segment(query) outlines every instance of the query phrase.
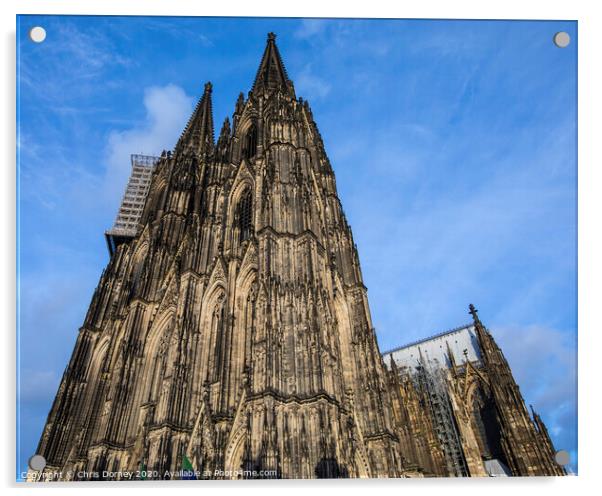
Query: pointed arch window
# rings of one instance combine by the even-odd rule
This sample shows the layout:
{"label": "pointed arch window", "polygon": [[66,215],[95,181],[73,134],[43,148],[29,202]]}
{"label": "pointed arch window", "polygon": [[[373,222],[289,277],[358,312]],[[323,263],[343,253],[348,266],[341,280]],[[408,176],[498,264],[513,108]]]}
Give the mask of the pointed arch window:
{"label": "pointed arch window", "polygon": [[210,352],[207,373],[207,379],[213,382],[219,380],[223,362],[223,352],[225,351],[223,347],[224,334],[226,318],[225,296],[222,292],[218,297],[214,305],[208,321],[210,334],[209,339],[209,346]]}
{"label": "pointed arch window", "polygon": [[220,300],[214,309],[212,323],[212,333],[215,338],[214,356],[213,380],[218,380],[222,362],[222,344],[223,336],[222,334],[225,317],[225,310],[223,300]]}
{"label": "pointed arch window", "polygon": [[472,401],[472,419],[474,428],[483,459],[498,459],[505,463],[506,461],[502,446],[500,434],[501,430],[497,417],[495,404],[491,394],[484,391],[479,387],[475,392]]}
{"label": "pointed arch window", "polygon": [[246,332],[251,332],[255,321],[256,301],[256,284],[254,283],[251,287],[247,296],[244,314],[243,326]]}
{"label": "pointed arch window", "polygon": [[239,232],[239,241],[242,242],[250,238],[253,232],[253,228],[252,195],[250,189],[246,188],[242,194],[236,208],[235,219],[236,226]]}
{"label": "pointed arch window", "polygon": [[257,149],[257,142],[258,138],[257,133],[257,126],[253,123],[247,131],[244,138],[243,143],[243,157],[249,160],[256,156]]}

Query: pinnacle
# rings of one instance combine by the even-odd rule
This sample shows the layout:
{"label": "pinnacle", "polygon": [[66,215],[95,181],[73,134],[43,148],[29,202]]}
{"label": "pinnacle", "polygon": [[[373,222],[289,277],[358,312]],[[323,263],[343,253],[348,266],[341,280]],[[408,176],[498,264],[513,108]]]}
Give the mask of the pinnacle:
{"label": "pinnacle", "polygon": [[223,123],[220,134],[223,135],[225,134],[228,135],[230,134],[230,121],[228,117],[226,117]]}
{"label": "pinnacle", "polygon": [[277,46],[275,41],[276,37],[275,33],[271,32],[267,36],[267,43],[255,79],[252,90],[253,93],[261,93],[262,90],[268,92],[279,89],[283,90],[286,94],[292,92],[292,84],[289,79]]}
{"label": "pinnacle", "polygon": [[197,104],[184,130],[175,149],[190,148],[197,153],[211,153],[214,143],[214,135],[211,94],[212,92],[212,83],[208,81],[204,86],[204,92]]}

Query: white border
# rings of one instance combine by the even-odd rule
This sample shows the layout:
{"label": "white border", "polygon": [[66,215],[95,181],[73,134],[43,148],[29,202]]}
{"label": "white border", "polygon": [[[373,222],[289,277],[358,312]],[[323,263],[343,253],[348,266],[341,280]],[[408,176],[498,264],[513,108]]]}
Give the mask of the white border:
{"label": "white border", "polygon": [[148,493],[163,492],[167,489],[185,491],[265,493],[274,491],[298,493],[319,490],[363,492],[369,489],[386,492],[414,491],[426,494],[454,491],[466,494],[504,494],[517,492],[565,494],[569,491],[584,491],[595,486],[601,442],[600,435],[600,362],[598,358],[602,331],[599,309],[602,296],[600,291],[602,246],[600,232],[602,224],[597,213],[602,212],[601,177],[602,160],[599,143],[602,139],[601,104],[602,79],[600,70],[602,27],[594,2],[506,0],[495,5],[491,2],[469,0],[439,1],[429,0],[393,5],[382,0],[350,4],[327,4],[323,1],[306,0],[302,2],[266,1],[193,2],[184,0],[129,2],[122,0],[87,1],[41,0],[24,0],[17,2],[8,0],[2,3],[3,64],[2,93],[4,113],[0,135],[4,158],[2,172],[2,211],[0,231],[4,236],[0,261],[3,273],[0,300],[0,313],[4,318],[3,368],[5,379],[2,408],[3,448],[0,452],[3,483],[12,493],[25,488],[14,483],[15,465],[14,427],[15,413],[15,168],[15,14],[162,15],[333,17],[373,17],[499,19],[567,19],[579,21],[579,320],[579,476],[559,479],[466,480],[342,481],[271,481],[239,483],[215,482],[186,484],[172,482],[137,485],[129,483],[91,483],[32,488],[24,490],[47,490],[54,494],[76,491],[106,492],[107,486],[117,493],[143,490]]}

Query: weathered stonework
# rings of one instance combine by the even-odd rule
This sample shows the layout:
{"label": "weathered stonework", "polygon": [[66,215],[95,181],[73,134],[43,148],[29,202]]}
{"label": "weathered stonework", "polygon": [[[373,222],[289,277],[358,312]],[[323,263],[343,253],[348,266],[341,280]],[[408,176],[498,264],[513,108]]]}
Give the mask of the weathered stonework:
{"label": "weathered stonework", "polygon": [[[164,152],[156,166],[136,237],[117,245],[95,291],[37,450],[47,458],[46,472],[61,471],[65,479],[103,478],[120,479],[125,472],[148,471],[147,478],[175,478],[188,461],[203,477],[222,478],[263,476],[287,478],[439,476],[450,475],[423,396],[409,377],[385,369],[372,324],[357,251],[337,194],[334,174],[308,103],[296,96],[271,33],[251,92],[237,99],[232,124],[227,118],[215,144],[209,83],[173,152]],[[541,438],[526,427],[524,413],[509,405],[500,409],[508,442],[517,443],[512,467],[520,474],[557,473],[551,465],[542,466]],[[513,393],[510,371],[497,363],[500,359],[493,351],[486,385],[499,399]],[[473,372],[457,370],[450,380],[456,410],[469,403],[460,389],[465,375],[473,382]]]}
{"label": "weathered stonework", "polygon": [[[396,391],[401,399],[392,404],[397,419],[406,412],[407,420],[398,421],[398,432],[403,433],[407,425],[413,434],[405,437],[415,440],[415,447],[405,448],[402,441],[402,451],[425,470],[425,475],[476,476],[504,475],[525,476],[566,475],[565,470],[554,461],[555,451],[544,424],[535,412],[530,416],[506,359],[490,333],[481,322],[474,307],[470,304],[470,311],[473,316],[473,325],[460,328],[385,354],[385,363],[389,364],[390,385],[394,400]],[[472,350],[465,349],[460,363],[450,345],[460,332],[471,340],[455,346],[472,346]],[[437,347],[444,350],[436,358],[427,356]],[[407,359],[410,352],[419,355],[413,360]]]}

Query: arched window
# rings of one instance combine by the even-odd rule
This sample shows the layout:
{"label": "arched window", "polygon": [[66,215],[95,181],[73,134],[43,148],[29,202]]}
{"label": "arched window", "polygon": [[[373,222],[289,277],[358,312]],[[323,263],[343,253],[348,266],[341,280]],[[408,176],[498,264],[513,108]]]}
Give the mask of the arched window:
{"label": "arched window", "polygon": [[223,334],[225,319],[225,304],[224,295],[220,295],[212,313],[211,326],[211,337],[213,341],[212,346],[212,355],[209,363],[210,367],[208,371],[210,377],[212,381],[217,381],[219,378],[222,365],[222,342],[224,338]]}
{"label": "arched window", "polygon": [[242,194],[236,208],[235,217],[235,224],[239,232],[239,241],[242,242],[250,238],[250,237],[253,232],[253,227],[252,197],[251,190],[247,187]]}
{"label": "arched window", "polygon": [[148,390],[143,397],[145,402],[158,402],[161,393],[160,388],[165,374],[168,361],[167,357],[173,328],[173,321],[170,319],[160,326],[158,330],[153,331],[152,337],[147,340],[147,352],[148,368],[145,373],[145,376],[151,379],[147,383]]}
{"label": "arched window", "polygon": [[243,157],[247,159],[251,159],[256,155],[257,149],[257,130],[255,124],[252,124],[248,130],[244,138],[243,143]]}
{"label": "arched window", "polygon": [[494,401],[491,396],[480,388],[475,391],[473,398],[473,415],[472,420],[482,457],[485,459],[490,459],[495,458],[506,462],[502,447],[500,434],[501,430],[497,418],[496,410]]}

